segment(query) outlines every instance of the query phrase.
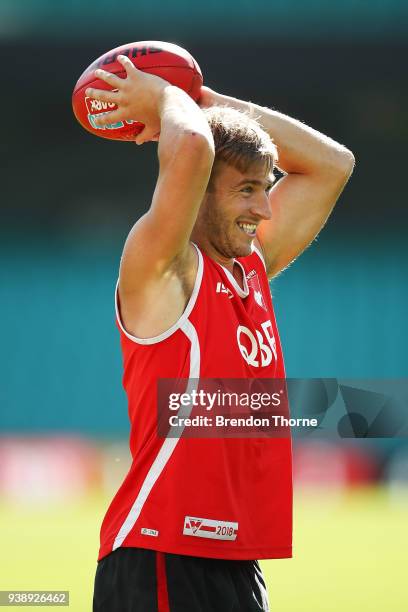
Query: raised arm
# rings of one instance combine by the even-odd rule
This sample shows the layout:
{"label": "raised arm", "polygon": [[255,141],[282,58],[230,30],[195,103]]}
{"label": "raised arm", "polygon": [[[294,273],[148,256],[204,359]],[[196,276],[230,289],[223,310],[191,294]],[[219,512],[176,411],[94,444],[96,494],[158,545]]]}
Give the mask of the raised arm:
{"label": "raised arm", "polygon": [[[160,325],[173,324],[181,313],[188,298],[191,274],[196,268],[196,258],[188,242],[208,183],[214,157],[214,143],[208,124],[201,110],[187,94],[158,77],[137,70],[127,57],[120,56],[118,59],[126,69],[127,79],[121,79],[109,73],[99,70],[97,75],[118,91],[106,92],[92,90],[87,93],[103,101],[114,102],[119,109],[102,116],[98,121],[100,125],[126,119],[137,119],[145,124],[146,128],[135,140],[139,144],[159,136],[158,156],[159,160],[159,174],[150,209],[133,227],[126,241],[121,262],[119,285],[122,317],[128,330],[135,335],[153,335],[161,332]],[[165,303],[167,309],[164,317],[157,302]]]}
{"label": "raised arm", "polygon": [[278,112],[230,97],[218,94],[205,87],[201,102],[204,107],[216,104],[229,106],[252,113],[277,146],[279,158],[278,167],[287,174],[271,189],[269,198],[272,211],[271,220],[261,222],[258,228],[257,237],[265,257],[269,277],[276,275],[300,254],[316,236],[324,225],[352,172],[354,165],[354,156],[348,149],[326,136],[296,120]]}

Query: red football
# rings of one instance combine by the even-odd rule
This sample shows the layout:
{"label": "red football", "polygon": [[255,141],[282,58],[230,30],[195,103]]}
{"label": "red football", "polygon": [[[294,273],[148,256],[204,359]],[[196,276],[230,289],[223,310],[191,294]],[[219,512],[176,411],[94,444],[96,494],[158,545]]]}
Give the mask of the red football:
{"label": "red football", "polygon": [[117,60],[117,56],[121,54],[127,56],[138,69],[159,76],[188,93],[196,102],[199,98],[203,79],[199,65],[187,51],[175,44],[157,41],[143,41],[126,44],[116,48],[104,54],[92,63],[83,73],[76,83],[72,97],[72,103],[74,114],[81,125],[94,135],[114,140],[134,140],[137,134],[141,132],[144,125],[136,120],[120,122],[102,127],[96,126],[93,121],[94,116],[116,109],[116,105],[103,102],[85,96],[85,90],[89,87],[108,90],[111,88],[103,81],[96,78],[94,73],[97,68],[101,68],[122,78],[126,78],[126,73],[123,67]]}

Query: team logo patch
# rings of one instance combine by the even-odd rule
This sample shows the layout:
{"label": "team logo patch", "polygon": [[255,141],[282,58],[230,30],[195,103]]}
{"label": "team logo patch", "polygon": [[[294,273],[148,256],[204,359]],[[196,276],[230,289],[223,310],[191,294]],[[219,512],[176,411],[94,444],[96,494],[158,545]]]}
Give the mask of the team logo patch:
{"label": "team logo patch", "polygon": [[261,286],[259,280],[258,276],[255,271],[255,274],[248,274],[247,279],[248,284],[249,288],[253,291],[255,302],[262,308],[267,311],[266,303],[264,299]]}
{"label": "team logo patch", "polygon": [[183,535],[222,540],[229,540],[233,541],[236,539],[238,531],[238,523],[211,519],[186,516],[184,520],[184,524]]}

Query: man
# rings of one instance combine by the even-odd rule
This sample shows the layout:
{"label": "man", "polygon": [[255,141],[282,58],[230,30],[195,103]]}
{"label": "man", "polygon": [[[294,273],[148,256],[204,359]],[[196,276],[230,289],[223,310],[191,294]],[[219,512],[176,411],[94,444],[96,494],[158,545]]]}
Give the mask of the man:
{"label": "man", "polygon": [[[87,90],[87,95],[117,105],[118,109],[96,119],[99,125],[136,118],[147,126],[135,139],[138,144],[158,139],[159,175],[150,210],[133,226],[124,248],[116,297],[117,317],[124,359],[124,385],[128,395],[133,465],[108,510],[101,529],[101,546],[95,584],[94,611],[236,611],[269,610],[265,587],[257,559],[292,557],[292,510],[291,449],[290,438],[160,438],[156,430],[157,380],[161,378],[284,378],[284,364],[267,280],[275,276],[302,252],[322,228],[354,167],[352,152],[318,132],[285,115],[202,88],[201,109],[183,92],[160,78],[137,70],[127,57],[118,56],[127,73],[126,80],[100,70],[95,73],[116,91]],[[272,171],[278,156],[283,176],[274,187]]]}

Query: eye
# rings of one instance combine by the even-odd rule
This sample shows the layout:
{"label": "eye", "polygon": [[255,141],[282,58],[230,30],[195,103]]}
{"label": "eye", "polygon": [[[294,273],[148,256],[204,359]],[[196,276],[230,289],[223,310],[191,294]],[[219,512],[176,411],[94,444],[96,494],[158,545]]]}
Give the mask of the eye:
{"label": "eye", "polygon": [[248,186],[245,187],[241,189],[241,192],[248,193],[253,193],[254,190],[253,187],[248,185]]}

